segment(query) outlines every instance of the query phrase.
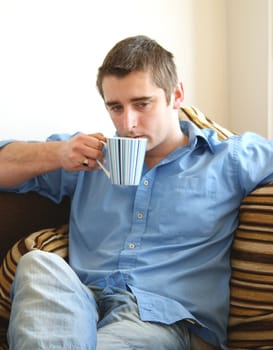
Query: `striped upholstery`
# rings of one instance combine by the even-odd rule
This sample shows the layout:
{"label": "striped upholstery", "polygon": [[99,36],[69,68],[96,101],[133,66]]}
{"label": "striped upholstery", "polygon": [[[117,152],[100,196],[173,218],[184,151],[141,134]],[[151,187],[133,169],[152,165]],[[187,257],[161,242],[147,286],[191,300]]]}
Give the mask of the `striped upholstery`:
{"label": "striped upholstery", "polygon": [[212,129],[216,131],[220,140],[226,139],[227,138],[235,134],[227,129],[221,126],[213,120],[203,114],[200,110],[193,106],[189,107],[187,106],[183,106],[179,111],[179,116],[180,120],[189,120],[192,122],[201,129],[204,128],[208,128]]}
{"label": "striped upholstery", "polygon": [[240,223],[235,236],[232,251],[232,260],[231,296],[230,307],[229,332],[229,349],[273,349],[273,183],[265,186],[260,187],[245,198],[241,206],[240,213]]}
{"label": "striped upholstery", "polygon": [[53,252],[65,258],[67,256],[68,230],[68,225],[63,225],[57,228],[50,228],[38,231],[29,235],[30,236],[25,237],[20,240],[9,250],[0,267],[0,317],[8,320],[9,318],[11,303],[9,294],[11,285],[13,280],[17,264],[21,256],[32,250],[39,249],[49,252]]}
{"label": "striped upholstery", "polygon": [[7,331],[6,327],[1,326],[0,329],[0,350],[9,350],[8,343],[7,345],[6,335]]}

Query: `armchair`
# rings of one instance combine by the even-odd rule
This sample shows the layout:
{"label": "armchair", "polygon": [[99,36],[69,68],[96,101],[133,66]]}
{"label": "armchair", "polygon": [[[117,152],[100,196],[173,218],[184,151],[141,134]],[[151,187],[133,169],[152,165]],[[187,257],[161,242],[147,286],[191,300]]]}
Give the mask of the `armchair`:
{"label": "armchair", "polygon": [[[231,254],[232,275],[230,285],[231,289],[228,340],[229,349],[257,349],[264,350],[273,348],[273,198],[273,184],[268,184],[257,189],[243,200],[240,208],[239,225],[235,234]],[[57,253],[66,258],[67,254],[67,238],[69,210],[70,206],[69,200],[65,198],[60,204],[56,204],[45,198],[35,193],[21,194],[0,192],[0,209],[1,213],[0,236],[0,340],[0,350],[7,350],[6,333],[10,308],[9,291],[17,263],[21,255],[32,249],[43,249]],[[179,117],[191,120],[200,128],[209,127],[217,131],[219,138],[223,139],[233,134],[208,118],[195,108],[183,107],[180,111]]]}

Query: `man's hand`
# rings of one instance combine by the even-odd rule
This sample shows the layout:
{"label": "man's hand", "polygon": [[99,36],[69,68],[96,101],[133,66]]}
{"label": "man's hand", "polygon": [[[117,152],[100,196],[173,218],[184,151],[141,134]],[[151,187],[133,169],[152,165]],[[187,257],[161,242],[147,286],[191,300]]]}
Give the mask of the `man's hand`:
{"label": "man's hand", "polygon": [[61,167],[69,171],[86,170],[98,169],[97,159],[101,161],[103,160],[103,143],[107,139],[100,133],[87,135],[85,134],[78,134],[64,143],[60,150]]}
{"label": "man's hand", "polygon": [[69,171],[90,170],[98,168],[96,159],[103,160],[103,144],[106,140],[102,133],[92,134],[93,135],[78,134],[70,139],[63,141],[59,141],[39,142],[35,143],[31,142],[15,142],[5,145],[0,151],[0,186],[13,186],[21,183],[41,174],[63,168]]}
{"label": "man's hand", "polygon": [[61,160],[61,167],[67,170],[71,171],[86,170],[90,170],[98,168],[97,159],[102,161],[104,156],[103,151],[103,142],[106,142],[106,138],[100,133],[87,135],[85,134],[78,134],[64,143],[60,149],[60,152],[59,156]]}

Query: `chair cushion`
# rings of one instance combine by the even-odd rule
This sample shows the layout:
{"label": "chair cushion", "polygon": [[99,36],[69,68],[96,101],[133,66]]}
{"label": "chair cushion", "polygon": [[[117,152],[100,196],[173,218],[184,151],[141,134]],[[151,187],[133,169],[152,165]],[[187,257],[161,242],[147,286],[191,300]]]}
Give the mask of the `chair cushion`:
{"label": "chair cushion", "polygon": [[14,277],[18,262],[21,256],[32,250],[39,249],[49,252],[53,252],[64,258],[67,258],[68,232],[68,225],[63,225],[57,228],[49,228],[37,231],[19,240],[7,253],[0,267],[0,317],[7,320],[9,319],[11,304],[10,295],[10,290]]}
{"label": "chair cushion", "polygon": [[212,129],[217,132],[218,137],[221,141],[235,134],[227,129],[220,125],[212,119],[207,116],[206,116],[197,108],[193,106],[189,107],[190,106],[183,106],[179,111],[179,118],[182,120],[189,120],[195,124],[195,125],[201,129],[205,128],[209,128]]}
{"label": "chair cushion", "polygon": [[257,189],[243,200],[240,210],[240,223],[236,232],[232,249],[231,261],[232,267],[230,307],[229,330],[229,349],[273,349],[273,184],[268,184]]}

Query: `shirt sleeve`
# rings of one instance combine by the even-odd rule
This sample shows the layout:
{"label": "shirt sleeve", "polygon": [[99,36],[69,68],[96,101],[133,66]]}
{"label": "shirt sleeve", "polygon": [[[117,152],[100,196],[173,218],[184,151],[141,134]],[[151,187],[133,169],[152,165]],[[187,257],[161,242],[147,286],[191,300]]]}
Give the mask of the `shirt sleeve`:
{"label": "shirt sleeve", "polygon": [[238,141],[235,145],[234,152],[234,158],[238,165],[238,172],[239,180],[241,185],[245,190],[247,194],[257,187],[259,185],[265,184],[273,181],[273,140],[269,140],[261,136],[251,132],[247,132],[238,137]]}
{"label": "shirt sleeve", "polygon": [[[20,184],[15,186],[7,187],[0,186],[0,191],[8,191],[20,193],[25,193],[30,191],[34,191],[44,196],[49,198],[55,202],[60,202],[64,196],[72,196],[74,192],[79,172],[70,172],[63,169],[59,169],[54,171],[53,171],[40,175]],[[47,142],[53,141],[57,141],[66,140],[73,136],[68,134],[53,134],[47,138]],[[18,141],[19,140],[10,139],[0,141],[0,149],[10,143]],[[38,142],[36,141],[28,141],[31,142]]]}
{"label": "shirt sleeve", "polygon": [[0,148],[2,148],[8,144],[10,144],[10,143],[18,141],[18,140],[13,139],[10,139],[6,140],[0,140]]}

